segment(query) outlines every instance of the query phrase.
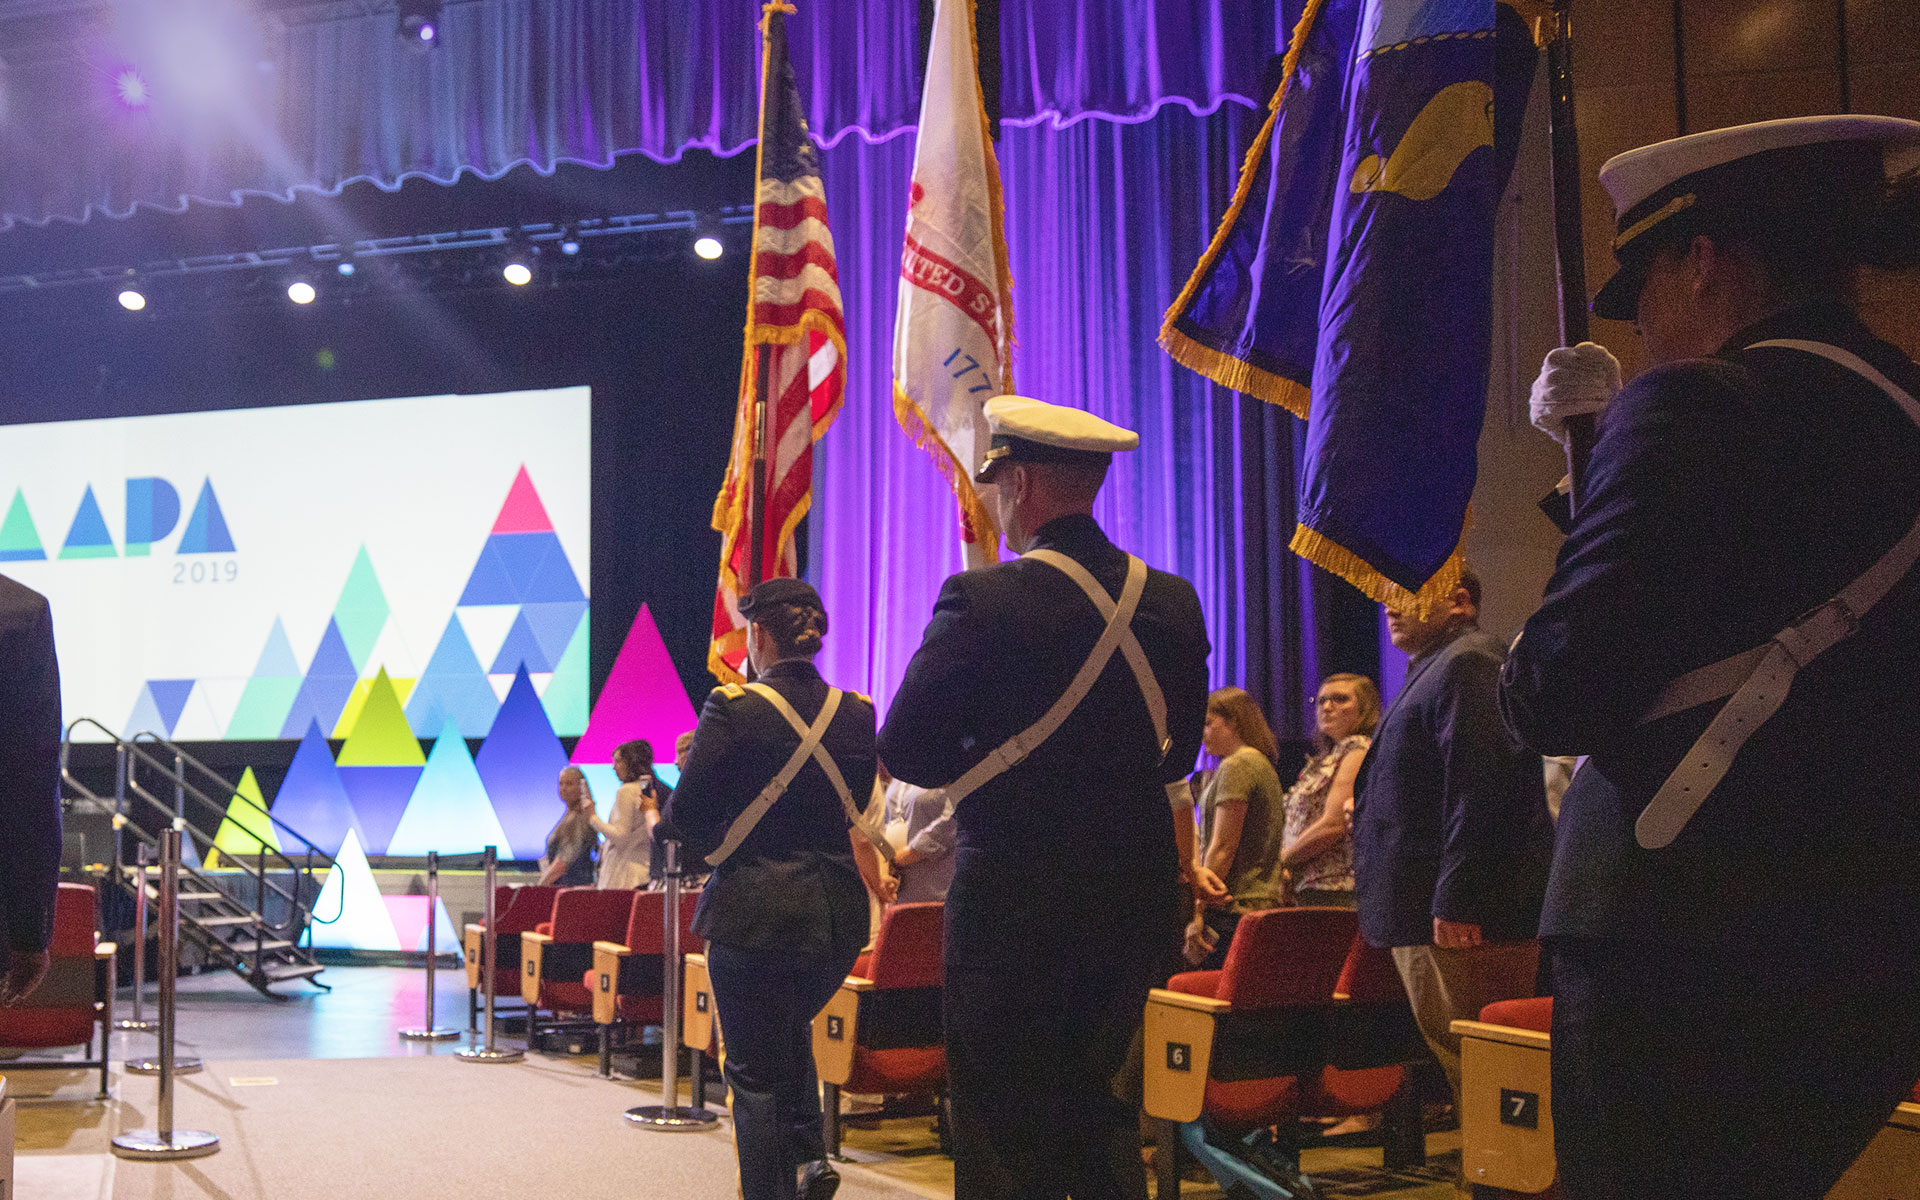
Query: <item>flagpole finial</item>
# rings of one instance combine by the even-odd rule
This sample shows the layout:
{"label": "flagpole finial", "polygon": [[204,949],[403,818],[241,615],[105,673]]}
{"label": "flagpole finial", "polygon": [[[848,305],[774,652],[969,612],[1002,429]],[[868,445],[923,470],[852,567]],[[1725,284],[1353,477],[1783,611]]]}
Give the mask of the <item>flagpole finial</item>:
{"label": "flagpole finial", "polygon": [[774,13],[781,13],[789,15],[797,15],[797,8],[787,0],[767,0],[763,7],[763,15],[761,25],[763,31],[767,28]]}

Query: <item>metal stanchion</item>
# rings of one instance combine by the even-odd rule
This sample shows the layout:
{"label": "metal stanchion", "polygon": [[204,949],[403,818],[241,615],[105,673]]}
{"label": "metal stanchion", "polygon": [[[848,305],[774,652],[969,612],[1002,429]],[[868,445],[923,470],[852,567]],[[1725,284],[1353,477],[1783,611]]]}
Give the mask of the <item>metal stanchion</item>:
{"label": "metal stanchion", "polygon": [[162,878],[159,887],[158,1103],[156,1128],[130,1131],[112,1140],[112,1152],[119,1157],[151,1161],[166,1161],[202,1157],[219,1150],[219,1138],[211,1132],[173,1128],[173,1080],[175,1073],[175,982],[178,966],[178,881],[181,850],[181,832],[170,828],[162,834],[160,863]]}
{"label": "metal stanchion", "polygon": [[522,1050],[496,1047],[495,997],[497,949],[496,879],[497,865],[497,847],[490,845],[484,849],[485,896],[481,975],[484,995],[484,1045],[477,1047],[470,1046],[456,1051],[456,1056],[467,1061],[500,1063],[521,1061],[525,1056]]}
{"label": "metal stanchion", "polygon": [[135,873],[136,888],[135,935],[133,955],[133,985],[131,1017],[113,1022],[116,1029],[135,1031],[151,1031],[157,1023],[143,1019],[142,1011],[145,971],[145,947],[147,932],[147,849],[143,843],[137,847]]}
{"label": "metal stanchion", "polygon": [[[400,1039],[412,1041],[444,1041],[459,1038],[459,1030],[437,1026],[435,1019],[436,993],[438,890],[438,851],[429,851],[427,858],[427,941],[425,1022],[422,1027],[399,1030]],[[492,918],[492,883],[489,877],[488,888],[489,926]]]}
{"label": "metal stanchion", "polygon": [[704,1096],[694,1095],[692,1107],[681,1107],[678,1095],[683,968],[680,940],[680,878],[677,841],[666,841],[665,846],[665,940],[662,1036],[662,1104],[633,1107],[624,1113],[627,1120],[647,1128],[666,1131],[694,1131],[712,1128],[719,1116],[704,1107]]}
{"label": "metal stanchion", "polygon": [[[181,847],[182,836],[181,821],[177,819],[162,835],[161,881],[158,886],[163,905],[159,914],[159,944],[162,948],[161,959],[157,973],[162,997],[171,997],[178,975],[178,884],[182,868]],[[166,1072],[175,1075],[197,1073],[204,1068],[200,1057],[172,1055],[170,1050]],[[123,1067],[129,1074],[158,1075],[163,1073],[161,1057],[128,1059]],[[163,1010],[159,1024],[162,1040],[171,1041],[170,1015]],[[170,866],[166,858],[168,844],[173,847]],[[170,942],[174,946],[170,956],[165,948]]]}

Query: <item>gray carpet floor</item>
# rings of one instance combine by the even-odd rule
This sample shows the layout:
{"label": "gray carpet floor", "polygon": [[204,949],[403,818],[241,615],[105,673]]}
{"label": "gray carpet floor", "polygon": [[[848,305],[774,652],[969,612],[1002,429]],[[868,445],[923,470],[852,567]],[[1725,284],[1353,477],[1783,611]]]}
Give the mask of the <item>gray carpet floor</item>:
{"label": "gray carpet floor", "polygon": [[[436,1058],[220,1061],[176,1082],[175,1125],[218,1133],[223,1147],[212,1157],[170,1165],[114,1161],[103,1152],[114,1133],[153,1125],[154,1082],[125,1076],[116,1082],[117,1103],[79,1106],[93,1115],[51,1139],[23,1135],[18,1167],[18,1200],[271,1200],[315,1196],[338,1200],[405,1200],[430,1197],[591,1200],[732,1200],[737,1194],[730,1121],[709,1132],[668,1134],[642,1130],[621,1118],[625,1107],[659,1101],[658,1086],[601,1081],[574,1064],[535,1058],[513,1065],[484,1065]],[[914,1196],[866,1168],[848,1163],[840,1196],[855,1200],[910,1200]],[[46,1127],[55,1112],[23,1112],[23,1125]]]}

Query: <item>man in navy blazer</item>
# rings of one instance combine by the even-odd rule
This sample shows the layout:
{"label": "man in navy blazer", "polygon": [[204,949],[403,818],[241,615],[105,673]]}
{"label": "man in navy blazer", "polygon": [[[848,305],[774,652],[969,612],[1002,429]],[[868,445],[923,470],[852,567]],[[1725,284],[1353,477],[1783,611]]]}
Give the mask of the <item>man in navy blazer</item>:
{"label": "man in navy blazer", "polygon": [[36,986],[46,972],[61,846],[61,826],[58,796],[61,714],[59,681],[49,604],[43,596],[9,578],[0,575],[0,1007],[19,1000]]}
{"label": "man in navy blazer", "polygon": [[1381,720],[1356,784],[1353,836],[1357,902],[1362,933],[1372,946],[1391,948],[1425,1037],[1459,1095],[1459,1045],[1449,1027],[1452,1019],[1475,1018],[1486,1002],[1533,995],[1538,963],[1537,929],[1552,843],[1541,758],[1513,742],[1503,724],[1498,705],[1498,680],[1505,654],[1500,642],[1477,628],[1480,582],[1469,569],[1451,597],[1429,618],[1388,610],[1389,635],[1410,657],[1407,679]]}

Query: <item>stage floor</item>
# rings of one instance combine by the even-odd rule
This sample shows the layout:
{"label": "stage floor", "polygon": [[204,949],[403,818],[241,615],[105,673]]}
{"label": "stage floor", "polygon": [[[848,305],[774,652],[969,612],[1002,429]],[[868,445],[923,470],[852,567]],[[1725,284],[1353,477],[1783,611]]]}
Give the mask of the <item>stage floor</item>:
{"label": "stage floor", "polygon": [[[275,1003],[224,972],[179,981],[179,1051],[204,1057],[207,1069],[176,1081],[175,1124],[219,1133],[223,1149],[210,1158],[166,1166],[120,1162],[107,1152],[114,1134],[154,1123],[155,1081],[115,1071],[112,1101],[92,1100],[93,1076],[75,1071],[8,1075],[8,1093],[19,1098],[15,1193],[24,1200],[281,1200],[306,1194],[389,1200],[459,1194],[502,1198],[563,1195],[573,1200],[659,1195],[716,1200],[737,1196],[729,1122],[708,1133],[669,1135],[639,1130],[620,1117],[627,1107],[660,1101],[658,1082],[598,1079],[592,1056],[531,1055],[520,1065],[478,1065],[450,1057],[465,1042],[403,1043],[394,1032],[422,1021],[424,971],[398,968],[329,967],[330,994],[296,985]],[[903,1200],[952,1196],[952,1163],[940,1154],[929,1120],[917,1117],[846,1130],[842,1196],[852,1200]],[[1326,1149],[1307,1152],[1306,1170],[1326,1180],[1328,1197],[1367,1195],[1395,1200],[1452,1200],[1452,1186],[1429,1178],[1388,1176],[1375,1149]],[[438,1023],[464,1029],[468,1005],[462,973],[439,971]],[[113,1038],[114,1062],[153,1053],[153,1035],[122,1033]],[[1457,1132],[1429,1137],[1436,1168],[1457,1167]],[[1183,1196],[1216,1200],[1217,1188],[1189,1182]]]}

